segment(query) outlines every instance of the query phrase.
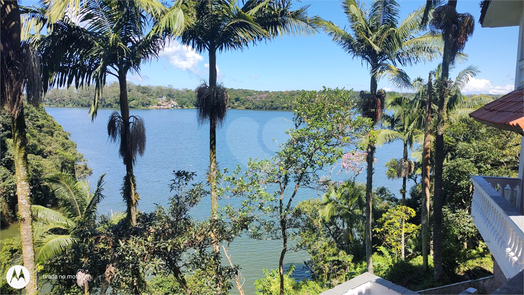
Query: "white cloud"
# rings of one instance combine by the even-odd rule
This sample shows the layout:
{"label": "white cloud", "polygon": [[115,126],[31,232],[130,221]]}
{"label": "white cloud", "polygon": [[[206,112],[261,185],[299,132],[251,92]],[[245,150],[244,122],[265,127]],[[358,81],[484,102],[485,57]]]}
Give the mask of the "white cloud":
{"label": "white cloud", "polygon": [[508,84],[504,86],[494,86],[489,80],[485,79],[477,79],[472,77],[464,88],[463,92],[469,94],[487,93],[490,94],[505,94],[512,91],[514,89],[513,85]]}
{"label": "white cloud", "polygon": [[177,40],[168,41],[167,45],[164,50],[158,55],[167,59],[174,67],[179,68],[183,70],[189,70],[198,75],[198,63],[204,60],[203,56],[199,55],[192,47],[185,45],[180,44]]}
{"label": "white cloud", "polygon": [[127,76],[127,80],[133,82],[140,82],[149,80],[149,77],[145,75],[143,76],[142,76],[138,74],[134,75],[131,75]]}
{"label": "white cloud", "polygon": [[254,75],[250,77],[253,79],[257,79],[260,77],[258,75]]}

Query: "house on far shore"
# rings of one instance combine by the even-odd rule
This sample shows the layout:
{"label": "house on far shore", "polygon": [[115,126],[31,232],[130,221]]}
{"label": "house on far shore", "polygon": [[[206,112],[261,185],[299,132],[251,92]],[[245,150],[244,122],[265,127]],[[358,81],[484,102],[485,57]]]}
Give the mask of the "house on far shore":
{"label": "house on far shore", "polygon": [[179,107],[176,101],[172,100],[172,99],[168,101],[165,96],[157,99],[159,100],[156,106],[154,107],[157,109],[166,109],[177,108]]}

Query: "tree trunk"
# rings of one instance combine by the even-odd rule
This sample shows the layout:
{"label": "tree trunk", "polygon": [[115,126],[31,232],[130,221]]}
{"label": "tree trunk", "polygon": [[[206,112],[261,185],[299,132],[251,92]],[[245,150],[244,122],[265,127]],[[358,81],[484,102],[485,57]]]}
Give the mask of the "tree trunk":
{"label": "tree trunk", "polygon": [[138,197],[136,193],[136,183],[133,168],[133,159],[134,155],[132,153],[130,133],[130,114],[127,90],[126,72],[122,67],[119,71],[120,104],[120,111],[124,129],[121,133],[121,145],[124,145],[123,161],[126,168],[126,173],[124,183],[123,197],[127,204],[127,216],[132,226],[137,226],[137,212]]}
{"label": "tree trunk", "polygon": [[423,266],[424,270],[428,272],[429,266],[428,258],[429,254],[429,223],[430,201],[430,174],[431,142],[430,134],[431,116],[432,92],[433,88],[432,83],[432,74],[430,71],[428,81],[427,100],[425,120],[425,130],[423,148],[422,177],[422,190],[423,194],[422,207],[422,219],[421,223],[422,231],[422,244]]}
{"label": "tree trunk", "polygon": [[450,46],[452,35],[451,28],[447,28],[443,34],[444,42],[444,51],[441,76],[438,85],[439,100],[438,101],[437,126],[435,144],[435,170],[434,203],[433,241],[434,249],[434,279],[436,283],[441,280],[443,275],[442,256],[442,219],[443,221],[442,210],[444,201],[443,190],[443,164],[445,156],[444,145],[444,130],[446,111],[446,90],[449,73],[450,58]]}
{"label": "tree trunk", "polygon": [[281,201],[281,207],[280,205],[281,211],[281,215],[280,220],[281,230],[283,241],[283,246],[279,260],[279,266],[280,288],[280,295],[284,295],[284,273],[283,266],[285,255],[287,251],[287,240],[286,225],[286,221],[284,216],[282,216],[283,206]]}
{"label": "tree trunk", "polygon": [[25,118],[23,107],[16,118],[12,118],[13,140],[15,164],[17,187],[18,205],[20,230],[22,246],[23,262],[24,266],[30,273],[29,283],[25,288],[26,294],[37,294],[36,275],[36,269],[34,259],[34,250],[32,224],[30,196],[30,190],[28,172],[28,167],[26,147],[27,146]]}
{"label": "tree trunk", "polygon": [[[217,170],[216,147],[216,130],[218,122],[214,110],[211,110],[210,119],[210,158],[209,179],[211,199],[211,217],[213,221],[217,220],[218,205],[217,198],[216,185]],[[209,50],[209,86],[212,92],[212,99],[215,99],[217,82],[216,59],[216,50],[213,42],[211,42]],[[213,248],[214,252],[219,252],[219,244],[215,233],[213,236]]]}
{"label": "tree trunk", "polygon": [[[409,175],[409,168],[408,166],[408,171],[402,171],[403,181],[402,187],[401,191],[402,197],[401,205],[405,206],[406,195],[407,177],[408,173]],[[406,220],[402,219],[401,241],[401,259],[404,260],[405,258],[405,221]],[[408,159],[408,147],[407,142],[404,142],[403,147],[403,159],[404,163],[407,163]],[[404,169],[404,167],[401,168]]]}
{"label": "tree trunk", "polygon": [[23,107],[23,90],[25,77],[21,47],[21,26],[19,6],[17,1],[4,1],[0,8],[1,25],[0,30],[1,35],[0,52],[1,65],[0,70],[0,105],[8,111],[11,117],[14,155],[14,162],[17,186],[18,210],[22,248],[23,264],[30,274],[29,281],[25,289],[26,294],[37,294],[36,271],[34,256],[34,251],[31,210],[29,178],[28,174],[26,125]]}
{"label": "tree trunk", "polygon": [[367,174],[366,197],[366,214],[365,237],[366,259],[368,272],[373,273],[372,252],[372,201],[372,193],[373,185],[372,187],[373,173],[373,168],[375,145],[371,142],[371,138],[367,148],[367,155],[366,159],[367,163]]}

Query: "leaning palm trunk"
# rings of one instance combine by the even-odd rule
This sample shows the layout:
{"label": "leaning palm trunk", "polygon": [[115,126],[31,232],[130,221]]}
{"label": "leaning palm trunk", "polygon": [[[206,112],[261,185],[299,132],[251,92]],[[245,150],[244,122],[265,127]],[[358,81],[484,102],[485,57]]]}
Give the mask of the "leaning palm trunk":
{"label": "leaning palm trunk", "polygon": [[26,294],[37,294],[36,275],[36,271],[34,259],[34,248],[32,230],[32,218],[30,208],[30,189],[28,175],[28,167],[26,147],[27,146],[26,127],[23,106],[23,90],[26,77],[24,62],[21,45],[21,24],[19,7],[17,1],[2,1],[0,8],[1,25],[0,28],[1,35],[0,56],[1,62],[0,69],[1,73],[0,78],[0,106],[4,107],[9,113],[11,117],[15,167],[16,175],[19,218],[22,247],[23,264],[29,272],[30,276],[28,284],[25,289]]}
{"label": "leaning palm trunk", "polygon": [[422,245],[423,267],[426,272],[429,268],[428,255],[429,257],[429,223],[430,201],[430,169],[431,147],[430,129],[431,119],[432,89],[433,91],[432,80],[432,73],[430,72],[428,80],[427,100],[425,120],[425,129],[423,149],[422,176],[422,190],[423,194],[422,209],[422,219],[421,223],[422,231]]}

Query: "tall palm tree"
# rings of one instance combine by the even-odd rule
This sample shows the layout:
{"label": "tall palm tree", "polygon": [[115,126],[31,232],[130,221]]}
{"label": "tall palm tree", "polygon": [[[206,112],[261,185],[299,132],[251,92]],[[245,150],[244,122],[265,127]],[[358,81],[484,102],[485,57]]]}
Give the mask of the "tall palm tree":
{"label": "tall palm tree", "polygon": [[[443,68],[440,64],[435,71],[430,72],[427,83],[421,78],[417,79],[414,85],[417,90],[415,98],[416,109],[420,110],[425,109],[424,119],[424,133],[422,173],[423,198],[422,207],[422,233],[423,267],[427,270],[429,266],[427,257],[429,253],[429,228],[430,184],[430,172],[431,122],[432,120],[431,115],[439,105],[435,106],[432,97],[441,90],[438,85],[432,83],[433,75],[437,81],[442,78]],[[477,68],[473,66],[468,66],[457,74],[454,80],[449,80],[445,91],[448,97],[446,104],[447,115],[443,119],[443,125],[447,122],[450,115],[463,116],[472,111],[468,107],[468,103],[464,102],[465,97],[461,93],[461,91],[472,77],[476,76],[479,72]],[[436,175],[436,167],[434,172]]]}
{"label": "tall palm tree", "polygon": [[434,256],[434,279],[436,282],[441,280],[443,275],[442,256],[442,209],[444,200],[443,191],[443,165],[445,156],[444,151],[444,129],[446,113],[446,102],[447,96],[446,92],[449,76],[449,68],[454,62],[457,54],[463,50],[467,41],[469,36],[472,35],[474,28],[474,18],[468,13],[458,13],[456,10],[457,0],[449,0],[446,5],[442,5],[445,1],[427,0],[425,15],[421,23],[423,24],[427,23],[429,14],[429,9],[436,7],[433,11],[430,26],[433,30],[441,32],[444,43],[444,48],[442,62],[442,72],[440,77],[437,81],[438,89],[438,109],[436,119],[437,121],[435,145],[434,198],[434,213],[433,234]]}
{"label": "tall palm tree", "polygon": [[[208,84],[204,84],[197,88],[198,117],[200,124],[208,120],[210,124],[210,166],[208,179],[211,189],[211,207],[212,217],[216,218],[218,205],[217,204],[216,181],[217,168],[216,153],[216,129],[225,118],[227,109],[228,95],[225,88],[217,84],[217,52],[247,48],[251,44],[255,45],[257,41],[267,40],[283,34],[294,33],[311,32],[312,28],[308,23],[306,15],[306,7],[295,10],[291,10],[292,1],[288,0],[280,1],[266,0],[242,1],[242,8],[237,0],[212,0],[208,1],[184,1],[189,9],[186,17],[190,18],[181,35],[182,43],[192,46],[198,53],[207,52],[209,59],[209,75]],[[217,250],[218,245],[214,245]]]}
{"label": "tall palm tree", "polygon": [[0,15],[1,21],[0,30],[1,34],[0,53],[0,107],[10,114],[11,118],[14,152],[14,162],[16,174],[18,207],[21,240],[22,244],[23,263],[31,275],[25,289],[27,294],[37,294],[36,275],[36,269],[34,259],[34,248],[32,230],[31,204],[30,197],[31,192],[29,182],[28,172],[26,124],[25,120],[23,94],[25,88],[29,103],[37,104],[40,98],[41,86],[40,74],[37,56],[28,43],[21,40],[21,23],[19,6],[17,1],[0,0]]}
{"label": "tall palm tree", "polygon": [[[84,1],[80,9],[60,19],[51,25],[51,33],[39,42],[44,58],[44,78],[51,81],[52,85],[69,86],[74,83],[77,87],[91,83],[95,84],[96,92],[90,112],[94,119],[97,113],[99,98],[106,83],[106,77],[110,75],[118,79],[120,91],[120,113],[115,112],[110,115],[107,129],[109,138],[120,143],[119,153],[126,168],[122,193],[127,206],[127,216],[132,226],[136,226],[138,197],[133,169],[137,154],[144,155],[146,142],[144,121],[139,116],[130,115],[130,110],[127,93],[127,73],[139,71],[142,61],[157,57],[164,44],[163,36],[147,29],[152,25],[151,15],[158,15],[166,9],[160,2],[153,0],[120,1],[116,0],[101,0],[99,1]],[[58,7],[74,7],[75,0],[65,1],[56,0],[47,7],[51,19],[60,13]]]}
{"label": "tall palm tree", "polygon": [[423,141],[422,164],[422,196],[421,229],[421,238],[423,262],[423,269],[428,272],[429,266],[429,244],[430,200],[431,196],[430,191],[430,178],[431,140],[431,127],[433,104],[434,89],[432,80],[433,72],[430,72],[426,86],[421,78],[415,80],[414,85],[416,90],[415,100],[417,105],[415,108],[419,110],[424,110],[423,121],[424,137]]}
{"label": "tall palm tree", "polygon": [[[400,86],[405,86],[409,87],[411,83],[407,74],[397,66],[406,66],[422,61],[431,60],[436,57],[439,47],[440,39],[429,33],[423,33],[419,26],[423,16],[424,9],[420,9],[410,14],[399,25],[399,4],[393,0],[374,0],[369,10],[355,0],[345,0],[342,5],[344,12],[348,17],[350,32],[343,30],[331,22],[316,18],[314,22],[319,25],[346,51],[354,57],[359,58],[368,64],[370,71],[370,94],[361,93],[363,114],[371,118],[374,123],[378,122],[381,113],[384,107],[383,100],[386,93],[378,91],[378,82],[383,76],[388,76],[392,82]],[[367,159],[366,218],[366,258],[369,272],[373,272],[372,257],[372,215],[372,186],[373,166],[375,147],[374,139],[370,136],[367,148]]]}
{"label": "tall palm tree", "polygon": [[59,200],[62,211],[56,211],[52,209],[37,205],[32,205],[32,210],[35,221],[35,238],[37,247],[36,256],[36,261],[42,263],[70,247],[73,243],[78,242],[78,238],[74,232],[79,228],[88,226],[93,227],[96,219],[96,210],[97,206],[104,197],[102,193],[104,184],[103,179],[105,174],[99,178],[95,191],[91,194],[89,191],[89,187],[86,181],[79,181],[68,174],[60,173],[46,179],[53,189]]}
{"label": "tall palm tree", "polygon": [[[394,112],[393,116],[389,117],[389,121],[391,129],[384,129],[380,130],[377,141],[379,144],[388,143],[400,139],[403,143],[403,157],[398,161],[396,169],[396,177],[400,177],[403,180],[401,192],[402,197],[401,204],[405,206],[407,178],[414,173],[414,162],[408,159],[408,148],[413,149],[413,144],[421,141],[422,133],[419,129],[420,125],[418,113],[420,112],[416,107],[413,101],[404,96],[395,96],[387,102],[388,108]],[[401,259],[405,259],[405,241],[404,220],[402,221],[401,244]]]}

